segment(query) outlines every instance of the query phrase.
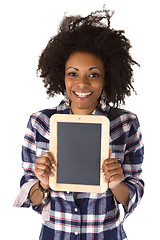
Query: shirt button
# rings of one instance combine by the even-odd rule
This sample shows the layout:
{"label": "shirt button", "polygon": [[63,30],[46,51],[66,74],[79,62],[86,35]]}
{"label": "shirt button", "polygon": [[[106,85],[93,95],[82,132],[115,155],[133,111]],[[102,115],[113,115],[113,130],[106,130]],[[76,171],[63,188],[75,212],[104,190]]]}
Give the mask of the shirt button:
{"label": "shirt button", "polygon": [[78,209],[76,208],[73,210],[76,212],[78,212]]}
{"label": "shirt button", "polygon": [[75,235],[78,235],[78,231],[75,231]]}

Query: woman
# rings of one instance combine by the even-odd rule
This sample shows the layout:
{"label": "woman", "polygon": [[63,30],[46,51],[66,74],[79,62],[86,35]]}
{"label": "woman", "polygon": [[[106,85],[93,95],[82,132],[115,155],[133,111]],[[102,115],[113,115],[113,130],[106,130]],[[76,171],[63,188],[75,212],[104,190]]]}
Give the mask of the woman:
{"label": "woman", "polygon": [[[125,213],[124,220],[134,210],[142,198],[144,189],[144,184],[141,178],[141,166],[143,159],[143,147],[142,138],[137,117],[135,114],[118,108],[120,103],[125,103],[125,95],[129,96],[134,89],[132,85],[132,64],[137,64],[128,53],[131,46],[129,41],[124,35],[124,31],[117,31],[110,28],[110,19],[112,15],[109,11],[105,10],[95,12],[84,18],[77,16],[64,17],[59,29],[58,34],[51,39],[40,57],[38,69],[41,73],[40,77],[42,77],[49,96],[61,93],[66,97],[57,108],[47,109],[31,115],[27,128],[22,151],[24,175],[21,180],[21,190],[15,202],[16,206],[28,207],[32,205],[33,209],[43,215],[44,221],[40,236],[40,240],[63,239],[106,239],[116,240],[127,239],[126,235],[123,229],[123,221],[120,220],[119,204],[123,205]],[[110,147],[109,158],[103,162],[102,171],[109,188],[102,194],[63,192],[59,192],[49,189],[49,176],[54,176],[56,165],[53,157],[49,151],[49,120],[52,115],[57,113],[64,114],[88,114],[103,115],[109,118],[110,122]],[[108,104],[112,102],[113,108]],[[107,25],[103,22],[107,19]]]}

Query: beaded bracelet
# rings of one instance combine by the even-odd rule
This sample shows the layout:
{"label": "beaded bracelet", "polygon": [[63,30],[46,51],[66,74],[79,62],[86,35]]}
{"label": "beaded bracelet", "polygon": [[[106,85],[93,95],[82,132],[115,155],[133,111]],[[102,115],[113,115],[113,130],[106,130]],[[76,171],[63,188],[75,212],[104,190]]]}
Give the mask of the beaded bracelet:
{"label": "beaded bracelet", "polygon": [[[48,194],[44,194],[44,198],[42,200],[42,204],[45,205],[48,201]],[[45,195],[46,195],[46,196],[45,197]]]}
{"label": "beaded bracelet", "polygon": [[44,189],[41,185],[39,180],[38,182],[38,188],[41,192],[45,193],[46,192],[50,192],[51,189],[50,188],[48,189]]}
{"label": "beaded bracelet", "polygon": [[45,205],[48,203],[50,194],[50,189],[44,189],[40,184],[40,180],[38,183],[38,188],[35,189],[32,193],[28,200],[28,202],[32,200],[31,199],[35,192],[39,190],[40,191],[43,193],[43,197],[42,201],[41,212],[41,214],[44,206]]}
{"label": "beaded bracelet", "polygon": [[42,214],[43,207],[49,202],[50,192],[45,192],[42,200],[41,212]]}

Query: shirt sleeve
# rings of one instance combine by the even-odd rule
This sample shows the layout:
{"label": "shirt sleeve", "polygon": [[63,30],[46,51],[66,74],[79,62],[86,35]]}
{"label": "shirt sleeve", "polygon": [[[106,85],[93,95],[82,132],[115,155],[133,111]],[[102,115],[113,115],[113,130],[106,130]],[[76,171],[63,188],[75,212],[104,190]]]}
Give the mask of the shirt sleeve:
{"label": "shirt sleeve", "polygon": [[124,176],[124,178],[123,182],[129,187],[130,193],[129,205],[126,208],[124,205],[125,215],[124,219],[130,215],[140,202],[142,198],[144,191],[144,183],[142,179],[141,180],[142,169],[142,165],[144,152],[144,148],[142,140],[142,136],[140,128],[140,126],[137,116],[133,121],[128,135],[126,147],[125,152],[124,161],[122,165]]}
{"label": "shirt sleeve", "polygon": [[34,127],[34,125],[35,119],[31,116],[27,125],[26,134],[25,132],[24,142],[22,148],[22,167],[24,171],[24,174],[20,182],[20,191],[15,201],[13,206],[18,207],[28,207],[32,206],[32,208],[39,213],[41,213],[41,205],[37,206],[33,206],[29,199],[29,194],[32,187],[37,181],[38,183],[38,178],[35,176],[34,171],[34,165],[36,162],[36,157],[37,159],[36,152],[36,140],[35,138],[36,134],[36,130]]}

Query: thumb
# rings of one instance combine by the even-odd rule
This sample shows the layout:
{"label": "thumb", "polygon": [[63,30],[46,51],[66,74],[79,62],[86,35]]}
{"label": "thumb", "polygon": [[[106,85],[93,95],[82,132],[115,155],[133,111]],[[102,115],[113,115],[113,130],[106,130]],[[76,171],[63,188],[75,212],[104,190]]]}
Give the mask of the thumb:
{"label": "thumb", "polygon": [[109,149],[109,159],[111,157],[112,153],[112,149]]}

